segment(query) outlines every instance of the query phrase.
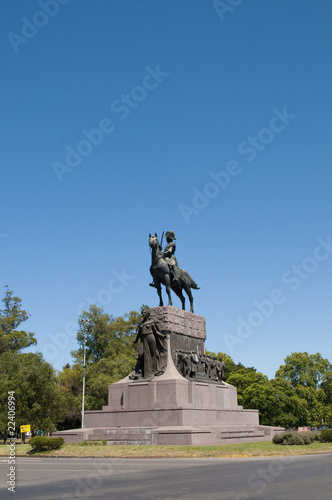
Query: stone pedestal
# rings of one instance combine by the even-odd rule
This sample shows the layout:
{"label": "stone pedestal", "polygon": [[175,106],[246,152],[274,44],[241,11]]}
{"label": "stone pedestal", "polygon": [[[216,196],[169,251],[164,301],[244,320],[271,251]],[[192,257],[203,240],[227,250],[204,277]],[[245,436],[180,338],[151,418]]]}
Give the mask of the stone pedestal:
{"label": "stone pedestal", "polygon": [[259,425],[259,417],[258,410],[246,410],[237,404],[237,393],[236,388],[224,382],[204,383],[184,378],[177,369],[174,363],[174,353],[177,349],[194,350],[199,354],[204,354],[204,342],[206,337],[205,318],[173,307],[151,308],[151,318],[158,323],[160,331],[167,336],[168,354],[166,372],[150,381],[132,380],[127,377],[109,386],[108,405],[97,411],[85,411],[86,428],[53,433],[58,436],[62,435],[68,443],[86,440],[97,440],[106,439],[109,444],[148,444],[209,445],[230,442],[245,442],[271,440],[274,434],[284,429]]}
{"label": "stone pedestal", "polygon": [[170,346],[173,360],[176,364],[176,351],[180,349],[184,351],[195,351],[198,355],[202,355],[205,353],[206,327],[205,318],[201,316],[169,306],[151,308],[151,319],[157,322],[161,332],[170,337]]}

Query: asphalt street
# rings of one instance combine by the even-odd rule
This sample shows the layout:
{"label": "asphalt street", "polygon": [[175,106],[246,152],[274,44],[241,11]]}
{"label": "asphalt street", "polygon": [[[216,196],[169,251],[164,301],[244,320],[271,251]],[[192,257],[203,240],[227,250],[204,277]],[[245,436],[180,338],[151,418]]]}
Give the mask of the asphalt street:
{"label": "asphalt street", "polygon": [[327,500],[331,498],[332,484],[332,454],[324,455],[289,457],[210,459],[150,459],[48,458],[16,458],[15,471],[15,492],[8,491],[6,482],[9,471],[9,464],[7,458],[0,458],[1,483],[0,488],[0,498],[57,500],[68,499],[157,500],[169,500],[174,499],[193,500],[200,499],[213,500],[217,499],[228,500],[256,499],[273,500]]}

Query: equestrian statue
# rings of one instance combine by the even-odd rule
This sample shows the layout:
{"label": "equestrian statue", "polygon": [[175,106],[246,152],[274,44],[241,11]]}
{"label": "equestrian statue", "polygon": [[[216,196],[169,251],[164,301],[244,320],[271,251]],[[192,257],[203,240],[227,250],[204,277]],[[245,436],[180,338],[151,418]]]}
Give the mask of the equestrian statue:
{"label": "equestrian statue", "polygon": [[174,231],[167,231],[165,235],[167,243],[163,251],[162,246],[159,242],[157,235],[149,235],[149,245],[152,250],[152,261],[150,271],[154,282],[149,285],[156,288],[160,301],[159,306],[163,306],[161,289],[161,285],[165,286],[169,301],[167,305],[172,305],[171,288],[180,299],[182,304],[182,309],[185,310],[185,298],[182,292],[184,289],[190,301],[190,310],[193,314],[193,298],[191,289],[199,289],[199,288],[188,272],[178,267],[178,263],[175,255],[176,245],[174,240],[176,240]]}

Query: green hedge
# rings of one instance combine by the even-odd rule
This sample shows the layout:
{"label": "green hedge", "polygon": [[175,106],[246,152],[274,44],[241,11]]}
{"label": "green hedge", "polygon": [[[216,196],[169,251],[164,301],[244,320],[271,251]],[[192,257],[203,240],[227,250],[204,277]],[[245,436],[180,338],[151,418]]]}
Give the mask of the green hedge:
{"label": "green hedge", "polygon": [[321,431],[320,437],[320,441],[323,442],[332,442],[332,429],[325,429]]}
{"label": "green hedge", "polygon": [[54,449],[58,449],[62,446],[63,446],[65,442],[63,437],[58,437],[54,438],[45,436],[37,436],[31,439],[30,439],[29,443],[32,448],[32,452],[41,452]]}
{"label": "green hedge", "polygon": [[273,437],[273,441],[275,444],[286,445],[308,445],[312,443],[316,438],[314,433],[301,434],[296,432],[291,431],[287,431],[281,434],[277,434]]}

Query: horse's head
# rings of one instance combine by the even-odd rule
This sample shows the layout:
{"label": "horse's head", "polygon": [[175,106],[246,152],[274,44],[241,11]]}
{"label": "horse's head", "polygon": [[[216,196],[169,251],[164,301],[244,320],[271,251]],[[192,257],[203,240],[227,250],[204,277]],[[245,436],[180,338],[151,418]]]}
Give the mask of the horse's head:
{"label": "horse's head", "polygon": [[157,247],[159,250],[160,245],[159,244],[158,238],[156,232],[155,235],[153,235],[149,234],[149,245],[152,249],[153,248]]}

